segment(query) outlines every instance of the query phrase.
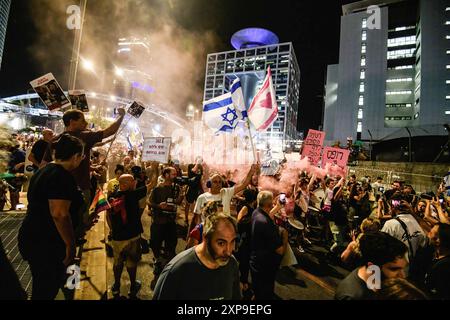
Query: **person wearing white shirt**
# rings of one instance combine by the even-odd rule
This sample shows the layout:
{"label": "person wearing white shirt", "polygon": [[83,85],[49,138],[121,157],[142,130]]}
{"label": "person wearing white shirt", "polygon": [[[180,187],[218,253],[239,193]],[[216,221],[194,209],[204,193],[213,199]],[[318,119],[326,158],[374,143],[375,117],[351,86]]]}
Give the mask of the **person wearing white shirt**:
{"label": "person wearing white shirt", "polygon": [[250,183],[253,175],[254,175],[258,172],[259,164],[253,164],[250,169],[244,181],[236,186],[229,188],[224,188],[225,184],[224,180],[220,174],[216,173],[211,176],[207,186],[209,188],[209,192],[204,193],[198,197],[194,210],[194,215],[193,222],[190,224],[194,226],[199,223],[204,219],[201,216],[201,211],[204,205],[210,201],[214,201],[219,203],[219,210],[223,212],[228,215],[231,215],[231,201],[234,196],[244,190]]}

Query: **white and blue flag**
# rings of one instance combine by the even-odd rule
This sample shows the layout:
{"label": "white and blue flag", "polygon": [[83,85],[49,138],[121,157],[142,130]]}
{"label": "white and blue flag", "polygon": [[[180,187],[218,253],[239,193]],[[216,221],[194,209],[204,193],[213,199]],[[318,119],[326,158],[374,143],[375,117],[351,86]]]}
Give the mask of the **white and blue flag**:
{"label": "white and blue flag", "polygon": [[216,132],[217,134],[227,132],[233,132],[237,125],[239,121],[239,116],[234,104],[233,101],[231,92],[212,99],[208,101],[204,102],[203,111],[203,120],[205,124]]}
{"label": "white and blue flag", "polygon": [[238,78],[232,83],[230,92],[231,92],[233,102],[237,111],[238,111],[239,119],[240,120],[246,121],[248,117],[247,113],[247,109],[244,98],[240,79]]}

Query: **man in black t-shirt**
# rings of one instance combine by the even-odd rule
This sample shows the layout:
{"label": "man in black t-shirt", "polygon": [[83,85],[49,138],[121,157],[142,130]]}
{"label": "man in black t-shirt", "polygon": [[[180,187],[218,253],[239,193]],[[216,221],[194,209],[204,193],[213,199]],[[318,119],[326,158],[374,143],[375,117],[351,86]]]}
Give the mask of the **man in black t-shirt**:
{"label": "man in black t-shirt", "polygon": [[136,189],[136,181],[133,176],[125,174],[119,178],[119,191],[111,195],[109,199],[110,203],[113,208],[108,211],[108,224],[112,231],[112,244],[114,255],[114,274],[115,282],[112,288],[113,295],[116,296],[120,293],[120,285],[123,268],[126,262],[127,269],[130,279],[131,285],[129,295],[131,299],[135,298],[141,286],[140,282],[136,280],[137,265],[141,257],[141,245],[140,238],[143,231],[141,221],[141,215],[139,209],[139,201],[144,198],[154,185],[154,182],[144,187]]}
{"label": "man in black t-shirt", "polygon": [[199,245],[181,253],[172,260],[164,269],[160,276],[155,289],[153,299],[157,300],[241,300],[238,263],[232,255],[235,246],[237,230],[237,225],[236,221],[233,217],[220,213],[216,213],[207,217],[204,227],[203,234],[204,241]]}
{"label": "man in black t-shirt", "polygon": [[54,137],[54,133],[51,129],[46,129],[42,131],[43,139],[39,140],[33,145],[32,149],[28,158],[28,160],[32,162],[33,164],[34,171],[36,171],[40,168],[41,164],[42,161],[47,150],[50,146],[49,145]]}

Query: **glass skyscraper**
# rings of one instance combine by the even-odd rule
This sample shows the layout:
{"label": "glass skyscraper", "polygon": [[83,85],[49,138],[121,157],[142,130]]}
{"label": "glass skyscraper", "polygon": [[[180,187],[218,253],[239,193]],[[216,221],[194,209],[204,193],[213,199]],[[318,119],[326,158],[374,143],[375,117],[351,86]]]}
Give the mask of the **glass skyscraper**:
{"label": "glass skyscraper", "polygon": [[1,69],[3,53],[7,27],[9,12],[10,10],[11,0],[0,0],[0,67]]}
{"label": "glass skyscraper", "polygon": [[276,92],[279,111],[278,119],[266,133],[259,134],[260,139],[275,141],[279,142],[297,139],[297,125],[300,79],[300,71],[292,43],[273,43],[269,45],[257,46],[252,45],[242,46],[236,50],[209,54],[207,58],[204,99],[206,101],[229,92],[232,82],[239,76],[248,109],[253,98],[261,87],[269,66],[271,67],[273,80]]}

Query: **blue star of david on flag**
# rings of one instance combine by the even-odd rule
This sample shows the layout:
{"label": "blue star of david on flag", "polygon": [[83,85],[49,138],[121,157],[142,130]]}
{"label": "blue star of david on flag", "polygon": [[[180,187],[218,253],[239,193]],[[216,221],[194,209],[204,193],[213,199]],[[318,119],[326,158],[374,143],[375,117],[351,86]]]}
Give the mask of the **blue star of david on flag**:
{"label": "blue star of david on flag", "polygon": [[[229,123],[231,127],[234,127],[234,122],[239,118],[236,111],[237,110],[231,109],[228,107],[226,113],[221,115],[223,119],[223,121],[225,121]],[[231,115],[231,120],[230,118]]]}

